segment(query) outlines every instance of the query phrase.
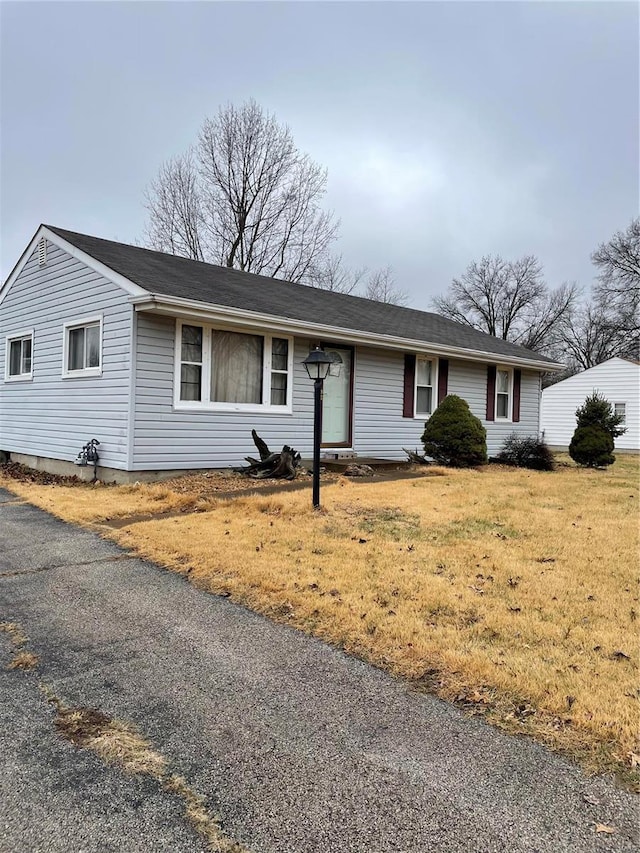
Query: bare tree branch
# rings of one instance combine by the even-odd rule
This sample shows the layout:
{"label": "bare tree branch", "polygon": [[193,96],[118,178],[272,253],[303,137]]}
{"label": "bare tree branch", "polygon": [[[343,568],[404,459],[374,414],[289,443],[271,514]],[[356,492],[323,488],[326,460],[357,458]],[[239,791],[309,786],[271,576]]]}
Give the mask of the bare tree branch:
{"label": "bare tree branch", "polygon": [[344,265],[342,256],[334,255],[323,258],[321,262],[313,266],[308,272],[308,283],[315,287],[335,292],[350,294],[354,293],[368,272],[366,266],[351,270]]}
{"label": "bare tree branch", "polygon": [[633,220],[625,232],[618,232],[606,243],[601,244],[592,255],[592,260],[598,271],[600,293],[610,296],[622,296],[631,300],[633,306],[637,309],[640,296],[640,217]]}
{"label": "bare tree branch", "polygon": [[387,267],[371,273],[367,281],[364,294],[366,298],[383,303],[405,306],[408,301],[408,295],[396,285],[391,266]]}
{"label": "bare tree branch", "polygon": [[193,151],[189,150],[185,155],[174,157],[162,165],[157,177],[152,181],[145,193],[145,205],[149,213],[149,221],[145,235],[147,244],[155,249],[192,258],[196,260],[204,260],[204,255],[201,237],[203,222],[197,174],[194,163]]}
{"label": "bare tree branch", "polygon": [[640,218],[635,218],[624,232],[618,232],[606,243],[601,244],[592,256],[592,260],[598,271],[598,283],[594,289],[594,301],[600,315],[604,317],[611,334],[620,336],[619,349],[632,357],[638,358],[640,335]]}
{"label": "bare tree branch", "polygon": [[617,312],[614,305],[612,310],[602,299],[598,298],[564,319],[561,342],[566,360],[571,368],[587,369],[616,356],[637,359],[639,355],[640,343],[639,329],[628,326]]}

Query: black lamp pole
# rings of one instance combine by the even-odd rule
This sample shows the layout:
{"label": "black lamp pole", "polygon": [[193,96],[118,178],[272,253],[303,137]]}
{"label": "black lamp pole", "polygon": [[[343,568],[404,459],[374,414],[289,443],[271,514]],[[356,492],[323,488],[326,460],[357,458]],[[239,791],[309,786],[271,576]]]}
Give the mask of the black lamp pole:
{"label": "black lamp pole", "polygon": [[312,501],[314,509],[320,508],[320,453],[321,433],[323,378],[316,378],[314,382],[314,436],[313,440],[314,444],[313,451],[313,484]]}
{"label": "black lamp pole", "polygon": [[335,358],[327,353],[321,347],[317,347],[309,353],[303,363],[310,379],[314,380],[314,426],[313,449],[313,488],[312,499],[314,510],[320,507],[320,453],[321,435],[323,382],[329,372],[330,366],[335,363]]}

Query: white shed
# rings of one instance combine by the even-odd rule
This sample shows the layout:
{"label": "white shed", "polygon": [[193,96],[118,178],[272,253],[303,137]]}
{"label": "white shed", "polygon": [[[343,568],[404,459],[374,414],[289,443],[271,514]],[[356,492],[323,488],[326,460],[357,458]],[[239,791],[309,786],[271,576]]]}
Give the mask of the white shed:
{"label": "white shed", "polygon": [[586,397],[597,391],[611,403],[617,412],[622,414],[627,431],[615,440],[616,450],[640,451],[640,363],[618,357],[614,358],[557,383],[543,391],[541,409],[541,432],[546,443],[552,447],[567,449],[576,426],[575,410],[584,403]]}

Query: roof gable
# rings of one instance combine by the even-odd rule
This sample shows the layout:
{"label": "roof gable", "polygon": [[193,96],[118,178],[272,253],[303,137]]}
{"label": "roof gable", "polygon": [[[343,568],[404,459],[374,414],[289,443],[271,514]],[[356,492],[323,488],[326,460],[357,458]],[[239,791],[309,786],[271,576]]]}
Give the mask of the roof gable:
{"label": "roof gable", "polygon": [[68,241],[62,236],[65,232],[60,229],[54,229],[42,224],[37,230],[4,283],[0,287],[0,304],[2,304],[13,284],[17,279],[36,249],[42,236],[65,251],[120,287],[131,296],[143,296],[148,292],[134,282],[119,274],[73,243]]}

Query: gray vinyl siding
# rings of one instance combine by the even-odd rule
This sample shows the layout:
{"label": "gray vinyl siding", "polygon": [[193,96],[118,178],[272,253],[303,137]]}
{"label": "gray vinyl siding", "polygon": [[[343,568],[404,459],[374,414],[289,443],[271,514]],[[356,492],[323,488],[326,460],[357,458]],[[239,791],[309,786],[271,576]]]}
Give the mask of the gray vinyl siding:
{"label": "gray vinyl siding", "polygon": [[[354,448],[360,454],[392,459],[407,459],[401,448],[420,449],[425,418],[402,418],[403,403],[404,354],[400,352],[363,348],[356,351],[354,422]],[[488,455],[496,454],[509,434],[516,432],[522,435],[538,436],[539,388],[539,373],[531,371],[522,371],[520,415],[520,423],[486,422],[487,365],[475,362],[451,360],[449,364],[448,392],[464,398],[469,404],[471,411],[481,420],[487,431]]]}
{"label": "gray vinyl siding", "polygon": [[[293,414],[198,411],[175,411],[173,405],[175,323],[174,319],[141,313],[137,316],[136,394],[133,466],[135,470],[211,467],[226,467],[241,464],[245,455],[256,455],[250,432],[254,427],[272,448],[279,448],[286,443],[292,445],[308,458],[312,455],[313,417],[313,387],[301,363],[309,352],[310,341],[301,337],[294,341]],[[359,455],[401,460],[406,458],[402,448],[419,448],[425,419],[403,417],[404,353],[374,348],[356,347],[354,361],[353,449]],[[460,361],[450,361],[449,391],[464,397],[487,428],[490,455],[497,452],[506,436],[513,431],[526,435],[538,435],[538,373],[522,371],[521,423],[487,424],[485,420],[486,404],[486,365]]]}
{"label": "gray vinyl siding", "polygon": [[210,411],[180,411],[173,408],[175,333],[175,320],[141,312],[137,318],[136,388],[133,470],[165,470],[185,468],[222,468],[240,464],[246,455],[257,455],[250,432],[254,427],[271,448],[279,448],[289,443],[306,456],[312,453],[313,389],[302,363],[309,351],[309,341],[296,339],[294,349],[293,414]]}
{"label": "gray vinyl siding", "polygon": [[[83,444],[95,436],[100,442],[101,465],[121,469],[127,468],[127,427],[130,371],[130,340],[132,309],[123,290],[52,243],[47,243],[47,265],[39,268],[37,247],[11,287],[0,307],[0,449],[49,458],[73,461]],[[63,323],[99,314],[103,316],[102,376],[62,378],[63,358]],[[34,329],[33,354],[33,380],[5,383],[6,338],[14,333]]]}
{"label": "gray vinyl siding", "polygon": [[487,431],[487,444],[489,456],[495,455],[501,448],[507,436],[515,432],[522,436],[539,436],[540,373],[522,370],[520,405],[520,420],[517,424],[510,421],[497,421],[491,422],[486,420],[487,368],[486,364],[467,361],[450,361],[448,391],[464,398],[468,403],[473,414],[481,420]]}
{"label": "gray vinyl siding", "polygon": [[361,347],[356,349],[355,364],[353,427],[353,448],[359,455],[401,460],[408,458],[401,448],[420,449],[420,438],[424,429],[424,419],[403,418],[404,372],[404,356],[403,352]]}

